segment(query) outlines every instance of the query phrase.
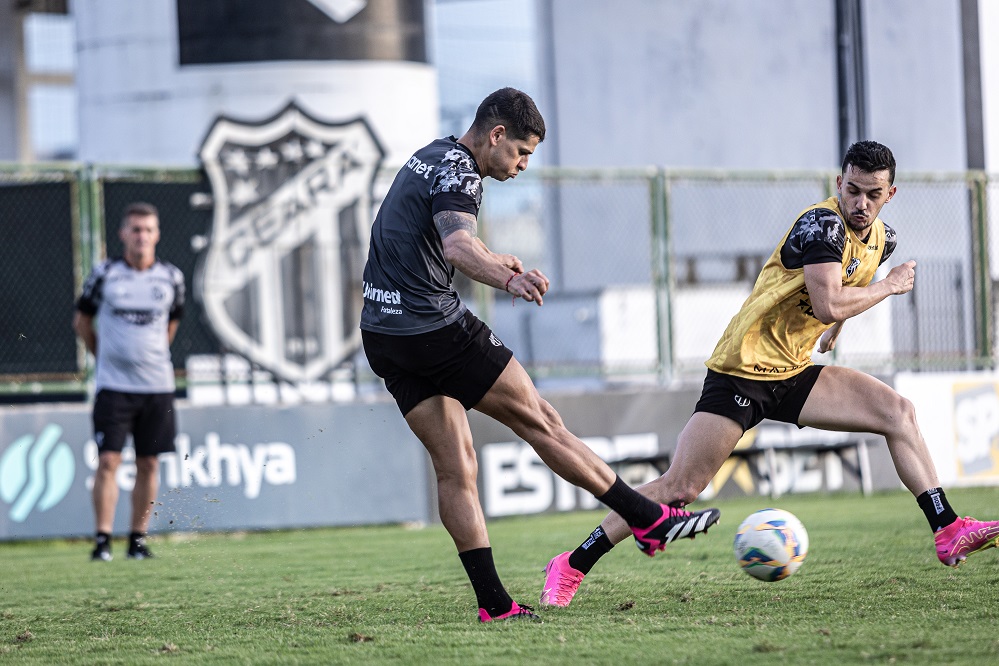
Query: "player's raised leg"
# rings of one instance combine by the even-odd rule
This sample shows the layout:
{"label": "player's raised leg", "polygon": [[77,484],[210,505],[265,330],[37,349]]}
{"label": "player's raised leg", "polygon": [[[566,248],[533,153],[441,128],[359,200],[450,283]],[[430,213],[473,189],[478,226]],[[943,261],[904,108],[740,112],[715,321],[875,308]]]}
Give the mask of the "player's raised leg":
{"label": "player's raised leg", "polygon": [[718,520],[719,512],[714,509],[695,515],[674,507],[664,506],[647,498],[625,484],[603,460],[567,429],[557,411],[541,397],[528,375],[516,358],[512,358],[497,381],[475,409],[488,415],[505,424],[532,446],[546,465],[562,478],[588,491],[621,516],[624,529],[635,537],[637,546],[646,554],[652,556],[676,538],[687,538],[703,532]]}
{"label": "player's raised leg", "polygon": [[938,558],[944,565],[956,567],[970,555],[999,545],[999,521],[985,522],[969,517],[959,518],[950,505],[940,484],[929,450],[919,429],[913,404],[880,380],[855,370],[837,366],[824,367],[801,411],[800,424],[828,430],[878,433],[885,437],[896,470],[902,482],[913,495],[925,515],[933,533]]}
{"label": "player's raised leg", "polygon": [[[691,418],[679,436],[676,450],[669,469],[664,475],[638,488],[639,492],[654,501],[671,507],[674,511],[687,513],[695,522],[694,527],[704,520],[703,528],[684,535],[692,537],[703,532],[718,521],[719,515],[715,509],[692,513],[686,512],[682,507],[695,500],[727,458],[743,433],[741,426],[729,418],[706,412],[697,412]],[[541,595],[541,605],[568,606],[585,576],[602,556],[632,533],[625,522],[616,512],[611,512],[575,550],[562,553],[551,560],[545,570],[546,576]]]}

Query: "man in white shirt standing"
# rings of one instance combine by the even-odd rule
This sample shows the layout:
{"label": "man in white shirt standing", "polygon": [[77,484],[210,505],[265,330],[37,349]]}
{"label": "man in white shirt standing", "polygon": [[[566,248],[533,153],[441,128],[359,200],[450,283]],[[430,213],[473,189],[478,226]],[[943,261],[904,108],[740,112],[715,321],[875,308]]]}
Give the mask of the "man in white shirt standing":
{"label": "man in white shirt standing", "polygon": [[176,427],[174,404],[175,380],[169,348],[183,313],[185,291],[183,273],[172,264],[156,259],[155,249],[160,237],[158,210],[148,202],[127,205],[118,234],[124,246],[123,256],[106,260],[90,273],[79,299],[73,325],[76,332],[96,359],[96,396],[93,411],[94,436],[100,454],[93,490],[96,531],[93,561],[111,561],[111,537],[118,494],[116,475],[128,434],[132,434],[136,457],[136,475],[131,497],[132,511],[127,557],[137,559],[153,557],[144,540],[159,484],[159,454],[173,452]]}

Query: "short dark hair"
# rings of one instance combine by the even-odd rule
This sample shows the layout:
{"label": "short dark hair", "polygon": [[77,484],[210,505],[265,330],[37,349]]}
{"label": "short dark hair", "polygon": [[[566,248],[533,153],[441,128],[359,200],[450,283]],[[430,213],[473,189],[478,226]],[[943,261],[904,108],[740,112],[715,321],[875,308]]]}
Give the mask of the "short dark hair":
{"label": "short dark hair", "polygon": [[510,87],[505,87],[490,94],[478,106],[472,126],[477,132],[487,132],[500,123],[517,139],[526,139],[530,136],[537,136],[540,142],[544,140],[546,130],[544,120],[530,96],[523,92]]}
{"label": "short dark hair", "polygon": [[152,204],[145,202],[134,202],[127,205],[122,216],[122,226],[126,223],[129,217],[134,216],[141,216],[139,217],[151,216],[160,217],[157,208]]}
{"label": "short dark hair", "polygon": [[890,149],[882,144],[869,140],[855,142],[849,147],[845,154],[842,166],[843,173],[845,173],[849,164],[867,173],[872,173],[882,170],[889,170],[889,182],[893,185],[896,169],[896,161]]}

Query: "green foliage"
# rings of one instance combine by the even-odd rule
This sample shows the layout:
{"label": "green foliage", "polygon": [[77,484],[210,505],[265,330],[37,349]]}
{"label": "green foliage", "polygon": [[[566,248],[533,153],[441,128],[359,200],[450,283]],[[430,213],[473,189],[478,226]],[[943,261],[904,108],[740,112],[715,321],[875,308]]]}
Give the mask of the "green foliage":
{"label": "green foliage", "polygon": [[[396,526],[238,534],[175,534],[151,538],[156,560],[124,560],[124,543],[116,541],[112,563],[90,563],[88,541],[0,543],[0,662],[36,664],[337,664],[341,663],[468,664],[850,664],[857,663],[982,664],[999,662],[999,549],[977,554],[956,571],[937,562],[929,530],[910,494],[895,491],[866,498],[852,494],[787,496],[778,500],[751,498],[719,502],[723,523],[692,542],[680,542],[650,561],[626,541],[597,564],[569,609],[541,609],[544,624],[518,622],[478,625],[474,598],[448,535],[439,525],[418,529]],[[603,517],[602,511],[497,520],[489,524],[497,565],[507,587],[519,602],[536,605],[547,559],[578,544]],[[810,532],[811,550],[799,573],[784,581],[765,584],[737,570],[731,548],[735,527],[752,510],[774,505],[795,512]],[[962,515],[999,518],[999,488],[952,489],[948,497]]]}

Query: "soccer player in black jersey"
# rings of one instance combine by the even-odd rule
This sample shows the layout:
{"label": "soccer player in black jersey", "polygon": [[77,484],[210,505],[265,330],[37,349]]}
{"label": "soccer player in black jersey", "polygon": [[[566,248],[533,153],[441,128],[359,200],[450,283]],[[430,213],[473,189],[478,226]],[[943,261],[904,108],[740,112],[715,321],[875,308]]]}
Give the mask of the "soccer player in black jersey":
{"label": "soccer player in black jersey", "polygon": [[[837,195],[802,210],[762,269],[750,296],[732,320],[707,363],[708,373],[694,413],[681,433],[669,470],[639,490],[654,500],[681,507],[695,500],[715,475],[745,432],[766,418],[826,430],[879,433],[885,437],[900,479],[915,497],[933,532],[938,559],[945,565],[956,566],[970,554],[999,545],[999,523],[958,517],[947,501],[916,419],[912,403],[876,378],[847,367],[813,365],[811,356],[816,347],[821,354],[833,349],[844,322],[890,297],[912,291],[916,262],[908,261],[892,267],[883,280],[872,282],[875,272],[896,248],[895,232],[877,216],[894,194],[895,160],[889,148],[873,141],[861,141],[848,148],[837,183]],[[549,561],[540,604],[567,607],[593,564],[627,535],[620,518],[612,513],[573,551],[564,552]]]}
{"label": "soccer player in black jersey", "polygon": [[482,195],[482,178],[506,181],[527,168],[530,157],[545,135],[545,122],[528,94],[506,87],[483,99],[470,128],[461,138],[441,138],[418,150],[398,173],[375,218],[363,280],[364,303],[360,324],[365,353],[374,372],[384,379],[407,422],[429,453],[436,473],[440,518],[453,540],[476,595],[480,622],[516,618],[538,619],[530,608],[516,603],[503,586],[496,571],[476,484],[477,466],[466,410],[475,409],[500,421],[529,443],[553,472],[592,493],[620,515],[642,550],[650,556],[674,539],[703,532],[718,520],[718,511],[711,509],[696,514],[654,503],[625,484],[598,456],[566,429],[559,415],[539,394],[523,367],[489,328],[466,309],[452,283],[456,269],[475,280],[541,306],[550,281],[539,269],[527,270],[515,255],[492,253],[477,236],[477,217]]}

